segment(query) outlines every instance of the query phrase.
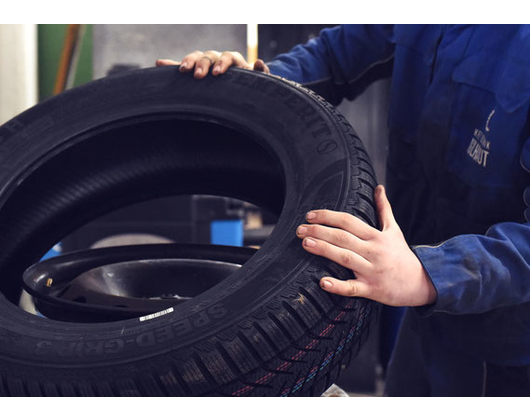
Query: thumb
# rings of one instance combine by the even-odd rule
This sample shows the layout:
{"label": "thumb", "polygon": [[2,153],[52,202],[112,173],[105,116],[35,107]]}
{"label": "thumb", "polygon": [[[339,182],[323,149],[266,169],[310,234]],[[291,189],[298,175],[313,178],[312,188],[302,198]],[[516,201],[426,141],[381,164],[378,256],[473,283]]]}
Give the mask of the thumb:
{"label": "thumb", "polygon": [[385,189],[382,185],[378,185],[375,190],[374,197],[377,210],[379,217],[380,225],[382,231],[386,230],[396,224],[390,203],[387,198]]}
{"label": "thumb", "polygon": [[254,63],[254,70],[261,71],[267,74],[270,74],[270,71],[268,67],[264,62],[263,60],[259,59]]}
{"label": "thumb", "polygon": [[156,66],[159,67],[173,65],[180,65],[180,63],[170,59],[157,59],[156,62]]}

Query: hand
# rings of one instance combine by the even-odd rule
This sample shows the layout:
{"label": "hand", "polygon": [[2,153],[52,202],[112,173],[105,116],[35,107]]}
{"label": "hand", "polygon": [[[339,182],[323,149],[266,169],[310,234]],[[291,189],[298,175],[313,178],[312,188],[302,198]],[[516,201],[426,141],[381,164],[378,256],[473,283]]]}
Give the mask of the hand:
{"label": "hand", "polygon": [[297,236],[301,238],[304,249],[313,254],[325,257],[355,272],[356,279],[346,281],[324,276],[319,282],[323,289],[334,294],[368,298],[392,306],[420,306],[432,303],[436,300],[437,292],[419,260],[409,247],[394,217],[383,186],[376,187],[374,196],[382,230],[375,229],[354,216],[347,213],[324,210],[315,210],[308,213],[306,217],[309,224],[300,225],[297,230]]}
{"label": "hand", "polygon": [[180,65],[180,72],[185,73],[192,71],[194,68],[194,78],[201,79],[207,76],[210,67],[213,67],[212,74],[215,76],[225,73],[229,67],[234,66],[246,69],[261,71],[270,74],[269,67],[259,58],[252,67],[239,52],[232,52],[226,51],[222,53],[213,50],[204,52],[198,50],[187,55],[179,62],[167,59],[159,59],[155,62],[157,66],[175,65]]}

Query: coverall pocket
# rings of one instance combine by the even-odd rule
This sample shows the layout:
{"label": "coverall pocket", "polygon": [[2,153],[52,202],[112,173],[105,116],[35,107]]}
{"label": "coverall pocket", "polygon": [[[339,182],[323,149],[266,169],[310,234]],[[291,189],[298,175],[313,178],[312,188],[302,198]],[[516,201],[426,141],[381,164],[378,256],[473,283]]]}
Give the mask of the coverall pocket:
{"label": "coverall pocket", "polygon": [[484,51],[467,57],[453,72],[452,79],[455,84],[455,101],[449,141],[446,155],[448,168],[459,180],[470,187],[513,188],[520,177],[522,168],[519,163],[523,145],[528,136],[528,107],[530,100],[530,72],[528,67],[513,59]]}

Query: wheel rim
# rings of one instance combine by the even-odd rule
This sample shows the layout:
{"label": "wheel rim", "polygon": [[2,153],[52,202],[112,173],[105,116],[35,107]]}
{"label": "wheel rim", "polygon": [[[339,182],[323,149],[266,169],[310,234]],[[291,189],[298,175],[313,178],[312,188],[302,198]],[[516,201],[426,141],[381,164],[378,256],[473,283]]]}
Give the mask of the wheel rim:
{"label": "wheel rim", "polygon": [[[143,316],[184,303],[219,283],[239,269],[254,253],[252,249],[220,246],[188,245],[172,245],[161,245],[126,246],[76,252],[62,257],[53,258],[34,265],[24,273],[24,289],[35,298],[36,307],[41,314],[49,318],[66,321],[89,322],[115,321],[128,318]],[[194,251],[194,255],[190,255],[190,249]]]}

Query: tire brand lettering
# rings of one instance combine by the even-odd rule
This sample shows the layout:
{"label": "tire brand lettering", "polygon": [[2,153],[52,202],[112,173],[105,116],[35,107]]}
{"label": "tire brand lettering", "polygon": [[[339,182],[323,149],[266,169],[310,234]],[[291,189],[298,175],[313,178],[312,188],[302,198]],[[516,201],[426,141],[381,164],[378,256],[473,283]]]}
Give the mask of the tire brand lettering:
{"label": "tire brand lettering", "polygon": [[[10,133],[13,134],[20,130],[24,128],[24,124],[19,120],[15,118],[13,118],[13,119],[5,123],[2,127],[2,129],[4,129]],[[4,136],[0,136],[0,142],[2,142],[3,141],[5,137]]]}
{"label": "tire brand lettering", "polygon": [[[321,143],[332,143],[336,146],[332,150],[327,146],[324,153],[329,153],[337,148],[337,144],[333,140],[329,140],[329,138],[332,134],[332,132],[322,115],[319,114],[313,104],[302,98],[294,94],[283,102],[301,119],[311,131],[312,136],[319,139],[328,138]],[[322,154],[323,152],[316,150]]]}
{"label": "tire brand lettering", "polygon": [[326,140],[321,142],[320,142],[317,147],[317,152],[320,154],[327,154],[332,152],[336,150],[338,146],[336,142],[332,140]]}
{"label": "tire brand lettering", "polygon": [[124,347],[126,342],[122,339],[110,339],[112,340],[100,341],[75,342],[67,343],[59,343],[57,344],[50,341],[42,341],[37,343],[33,352],[35,355],[54,354],[63,358],[76,356],[81,357],[101,356],[107,354],[118,354]]}
{"label": "tire brand lettering", "polygon": [[9,132],[13,134],[20,130],[20,129],[24,128],[24,124],[19,120],[15,118],[5,123],[4,126]]}
{"label": "tire brand lettering", "polygon": [[224,77],[229,76],[228,80],[232,80],[237,84],[243,86],[250,87],[272,97],[284,97],[288,95],[282,102],[302,120],[311,131],[312,137],[319,138],[327,137],[325,145],[320,147],[317,151],[321,154],[330,153],[338,147],[334,141],[328,138],[333,134],[324,117],[318,112],[318,108],[310,101],[298,94],[291,92],[284,85],[277,83],[271,83],[268,79],[256,78],[249,74],[239,73],[224,74]]}
{"label": "tire brand lettering", "polygon": [[107,355],[116,355],[121,353],[128,347],[148,348],[152,346],[171,343],[179,334],[185,334],[209,325],[214,320],[221,319],[227,315],[228,311],[222,304],[218,303],[192,317],[158,328],[147,331],[130,338],[121,338],[105,340],[66,342],[55,342],[47,340],[37,342],[33,349],[33,355],[54,355],[63,358],[70,358],[74,357],[81,358],[99,357]]}
{"label": "tire brand lettering", "polygon": [[[53,125],[53,119],[49,116],[45,116],[36,120],[27,126],[21,121],[17,119],[13,119],[4,124],[3,126],[9,133],[13,134],[17,134],[23,137],[31,137],[37,135],[41,132],[45,130]],[[0,141],[4,138],[0,137]]]}

